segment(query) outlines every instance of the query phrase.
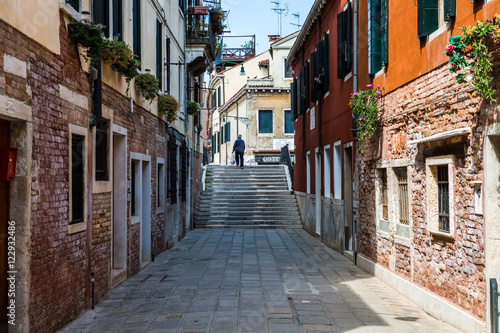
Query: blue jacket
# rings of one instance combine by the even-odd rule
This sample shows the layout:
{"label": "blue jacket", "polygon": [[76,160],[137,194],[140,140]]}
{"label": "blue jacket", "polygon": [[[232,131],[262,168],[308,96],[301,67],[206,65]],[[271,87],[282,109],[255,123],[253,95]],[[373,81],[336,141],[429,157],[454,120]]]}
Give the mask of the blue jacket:
{"label": "blue jacket", "polygon": [[245,148],[245,142],[241,139],[237,138],[239,139],[235,140],[233,147],[233,151],[244,152]]}

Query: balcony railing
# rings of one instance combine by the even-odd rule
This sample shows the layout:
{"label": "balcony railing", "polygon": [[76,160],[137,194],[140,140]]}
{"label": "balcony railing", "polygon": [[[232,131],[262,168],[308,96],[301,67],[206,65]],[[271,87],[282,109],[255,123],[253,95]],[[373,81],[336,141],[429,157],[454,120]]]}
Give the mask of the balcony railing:
{"label": "balcony railing", "polygon": [[237,60],[243,61],[247,59],[251,58],[255,56],[255,48],[224,48],[222,54],[222,61],[239,61]]}
{"label": "balcony railing", "polygon": [[202,44],[208,45],[210,49],[211,54],[215,59],[215,34],[211,24],[210,23],[210,16],[202,14],[188,14],[188,20],[187,45]]}

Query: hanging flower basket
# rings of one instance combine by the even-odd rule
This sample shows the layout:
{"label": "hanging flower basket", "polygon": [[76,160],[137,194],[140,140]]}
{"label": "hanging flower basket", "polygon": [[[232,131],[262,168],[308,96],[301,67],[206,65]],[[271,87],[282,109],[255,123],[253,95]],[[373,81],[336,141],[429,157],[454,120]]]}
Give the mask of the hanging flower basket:
{"label": "hanging flower basket", "polygon": [[187,111],[188,115],[197,115],[201,109],[200,105],[196,102],[192,101],[188,101],[187,104]]}
{"label": "hanging flower basket", "polygon": [[123,76],[129,81],[138,75],[138,70],[140,67],[140,62],[136,59],[137,57],[132,51],[128,44],[123,41],[105,40],[102,52],[102,59],[104,63],[109,64],[111,68]]}
{"label": "hanging flower basket", "polygon": [[166,116],[166,118],[167,122],[171,123],[175,121],[178,117],[177,111],[179,106],[179,104],[175,98],[173,96],[169,95],[159,95],[158,98],[158,112],[160,116]]}
{"label": "hanging flower basket", "polygon": [[83,55],[85,60],[90,61],[94,65],[99,60],[104,44],[104,35],[102,31],[104,26],[91,21],[85,20],[75,21],[68,24],[68,29],[69,37],[80,45],[86,48],[85,54]]}
{"label": "hanging flower basket", "polygon": [[136,76],[135,79],[135,84],[138,90],[143,97],[151,102],[156,98],[159,90],[159,81],[152,75],[148,73],[144,73]]}

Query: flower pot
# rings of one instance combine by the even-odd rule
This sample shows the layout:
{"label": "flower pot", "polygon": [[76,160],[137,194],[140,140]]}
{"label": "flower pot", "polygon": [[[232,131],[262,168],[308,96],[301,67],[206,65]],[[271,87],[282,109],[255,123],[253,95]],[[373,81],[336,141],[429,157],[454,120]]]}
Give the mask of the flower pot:
{"label": "flower pot", "polygon": [[68,31],[70,38],[71,38],[80,45],[87,48],[91,47],[92,45],[90,42],[91,32],[92,28],[88,26],[85,30],[83,35],[80,34],[77,38],[73,36],[77,33],[77,24],[74,22],[72,22],[68,24]]}

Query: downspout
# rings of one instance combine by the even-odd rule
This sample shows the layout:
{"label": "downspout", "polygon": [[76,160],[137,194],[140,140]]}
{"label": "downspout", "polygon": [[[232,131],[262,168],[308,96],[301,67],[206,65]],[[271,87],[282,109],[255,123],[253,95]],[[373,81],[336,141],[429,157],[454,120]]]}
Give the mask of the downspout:
{"label": "downspout", "polygon": [[[353,71],[353,93],[356,93],[358,90],[358,0],[353,0],[354,13],[353,16]],[[355,227],[353,234],[353,250],[354,264],[357,265],[357,258],[358,236],[358,223],[353,223]],[[353,204],[355,201],[359,201],[359,198],[356,198],[353,194]],[[359,180],[354,179],[354,184],[359,184]],[[353,172],[355,178],[357,173]],[[352,121],[354,125],[354,115]],[[356,169],[356,161],[355,165],[354,172]],[[355,193],[359,193],[356,190]]]}
{"label": "downspout", "polygon": [[[318,119],[318,142],[319,154],[321,157],[322,153],[322,111],[322,104],[324,95],[320,94],[318,101],[317,115]],[[318,17],[318,45],[321,41],[322,36],[321,29],[321,17],[322,16]],[[329,76],[329,73],[324,74]]]}
{"label": "downspout", "polygon": [[[133,23],[132,25],[133,17],[133,0],[130,0],[129,3],[129,35],[129,39],[132,40],[133,36]],[[134,87],[134,83],[132,80],[130,83],[130,107],[132,118],[134,125],[134,133],[135,131],[134,108],[134,101],[133,97]]]}
{"label": "downspout", "polygon": [[[302,155],[303,159],[306,159],[306,124],[305,126],[306,120],[306,114],[303,114],[302,117],[302,143],[303,151]],[[304,66],[305,62],[305,54],[304,47],[301,48],[302,53],[301,51],[302,66]]]}
{"label": "downspout", "polygon": [[[184,49],[183,47],[184,55],[183,59],[184,65],[184,80],[183,85],[185,86],[184,97],[184,115],[186,148],[187,149],[186,156],[191,156],[188,154],[190,149],[189,142],[188,116],[185,110],[187,104],[188,92],[189,87],[187,85],[187,59],[186,61],[187,53],[186,55],[188,29],[187,20],[186,16],[187,10],[186,11],[187,2],[184,2],[183,6],[182,11],[184,15]],[[191,186],[190,181],[192,177],[187,177],[186,192],[186,200],[189,200],[190,205]],[[191,221],[191,214],[190,207],[187,202],[186,205],[187,209],[186,214],[186,221],[190,221],[189,223],[189,227],[192,228]],[[188,170],[190,176],[191,172],[192,158],[189,158],[188,166],[186,166]],[[184,221],[184,227],[186,224]]]}

